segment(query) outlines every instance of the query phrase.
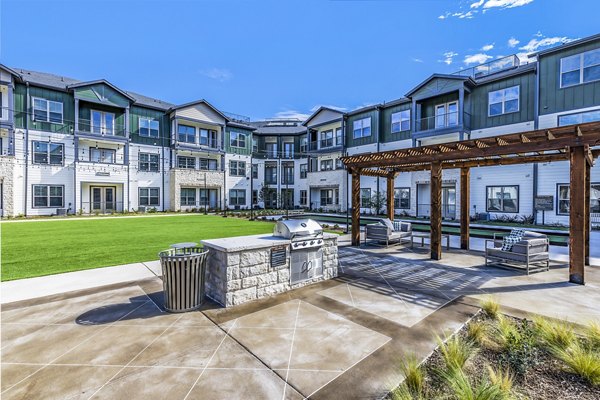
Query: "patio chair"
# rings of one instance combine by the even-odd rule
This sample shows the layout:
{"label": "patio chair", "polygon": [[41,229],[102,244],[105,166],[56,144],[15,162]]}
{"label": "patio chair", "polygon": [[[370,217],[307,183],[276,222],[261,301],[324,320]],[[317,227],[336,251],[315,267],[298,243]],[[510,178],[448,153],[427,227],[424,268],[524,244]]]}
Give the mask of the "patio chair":
{"label": "patio chair", "polygon": [[494,239],[487,239],[485,252],[486,266],[493,265],[515,269],[524,270],[529,276],[530,272],[545,271],[549,270],[549,240],[546,235],[529,231],[525,231],[520,241],[513,244],[511,250],[503,250],[503,240],[501,236],[494,234]]}
{"label": "patio chair", "polygon": [[412,227],[410,223],[397,221],[392,222],[390,219],[386,218],[375,224],[370,224],[366,225],[365,244],[367,240],[373,240],[381,243],[385,242],[386,247],[388,247],[390,243],[400,243],[404,240],[409,241],[412,234]]}

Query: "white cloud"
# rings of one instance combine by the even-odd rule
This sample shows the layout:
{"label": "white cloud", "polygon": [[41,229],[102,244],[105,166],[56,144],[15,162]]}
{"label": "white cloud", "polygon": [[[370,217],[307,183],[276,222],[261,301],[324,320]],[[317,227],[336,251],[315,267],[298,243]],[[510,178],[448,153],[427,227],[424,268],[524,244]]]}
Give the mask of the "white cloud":
{"label": "white cloud", "polygon": [[201,72],[199,73],[211,79],[218,80],[216,81],[224,82],[230,80],[233,76],[233,74],[228,69],[224,69],[218,68],[212,67],[214,68],[210,68],[199,71]]}
{"label": "white cloud", "polygon": [[284,110],[286,111],[281,111],[276,113],[275,116],[276,118],[289,119],[294,119],[305,120],[311,115],[304,113],[302,113],[298,111],[294,110]]}
{"label": "white cloud", "polygon": [[470,8],[478,8],[482,6],[484,4],[485,0],[481,0],[476,2],[470,5]]}
{"label": "white cloud", "polygon": [[523,6],[529,4],[535,0],[487,0],[483,6],[484,9],[499,8],[513,8]]}
{"label": "white cloud", "polygon": [[442,60],[438,60],[438,62],[443,62],[447,64],[447,65],[451,65],[453,62],[454,57],[458,56],[458,53],[451,51],[443,53],[444,58]]}
{"label": "white cloud", "polygon": [[490,44],[488,44],[483,46],[481,49],[481,50],[486,52],[492,50],[494,47],[494,43]]}
{"label": "white cloud", "polygon": [[480,64],[485,63],[485,62],[493,57],[486,54],[480,53],[472,55],[466,55],[463,61],[466,65],[475,64]]}
{"label": "white cloud", "polygon": [[448,13],[442,14],[444,15],[439,15],[438,18],[439,19],[443,20],[449,17],[450,13],[446,12]]}
{"label": "white cloud", "polygon": [[511,48],[513,48],[521,42],[512,36],[508,41],[508,46]]}
{"label": "white cloud", "polygon": [[518,48],[528,53],[534,52],[543,47],[551,46],[557,44],[561,44],[568,43],[572,41],[578,39],[573,39],[565,37],[545,37],[547,38],[536,39],[532,39],[525,45]]}
{"label": "white cloud", "polygon": [[411,57],[411,61],[418,63],[423,63],[424,61],[422,59],[418,58]]}

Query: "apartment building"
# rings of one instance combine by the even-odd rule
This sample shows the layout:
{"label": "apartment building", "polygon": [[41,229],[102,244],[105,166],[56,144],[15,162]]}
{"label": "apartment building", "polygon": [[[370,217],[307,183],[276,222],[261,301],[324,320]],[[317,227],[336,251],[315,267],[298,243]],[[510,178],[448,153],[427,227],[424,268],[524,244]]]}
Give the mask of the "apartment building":
{"label": "apartment building", "polygon": [[[0,66],[0,197],[3,216],[105,213],[138,210],[188,210],[247,209],[253,206],[272,208],[306,208],[325,211],[345,211],[349,206],[349,176],[339,159],[342,155],[377,152],[466,139],[473,139],[600,120],[600,35],[595,35],[519,59],[515,54],[452,74],[433,74],[395,100],[344,112],[322,106],[305,121],[278,119],[259,121],[221,111],[204,99],[177,105],[124,90],[103,79],[85,82],[52,74]],[[471,174],[471,214],[485,214],[493,218],[535,216],[538,222],[568,224],[569,170],[566,161],[525,165],[475,168]],[[427,217],[429,213],[429,172],[401,173],[394,182],[395,213]],[[443,170],[443,218],[458,219],[459,170]],[[386,191],[385,181],[374,177],[361,177],[361,210],[366,213],[375,212],[372,198]],[[600,169],[592,168],[592,213],[600,214]],[[553,209],[540,213],[533,208],[536,196],[552,196]]]}

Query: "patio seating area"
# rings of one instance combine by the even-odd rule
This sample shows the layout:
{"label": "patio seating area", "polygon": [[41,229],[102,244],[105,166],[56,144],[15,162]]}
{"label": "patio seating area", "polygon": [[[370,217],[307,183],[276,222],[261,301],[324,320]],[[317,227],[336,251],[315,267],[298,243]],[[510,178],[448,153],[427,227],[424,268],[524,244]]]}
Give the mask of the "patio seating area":
{"label": "patio seating area", "polygon": [[[431,260],[427,252],[403,246],[354,248],[347,245],[349,236],[340,239],[340,277],[228,309],[206,301],[199,311],[173,315],[164,311],[161,279],[156,278],[5,304],[2,311],[2,398],[52,399],[125,398],[129,400],[160,398],[182,399],[209,398],[282,399],[381,398],[402,379],[397,363],[404,355],[413,354],[424,359],[435,347],[435,335],[449,334],[457,330],[477,312],[479,298],[492,293],[508,312],[520,317],[533,312],[583,323],[600,317],[600,267],[587,267],[588,283],[584,286],[564,282],[566,265],[552,261],[549,272],[527,276],[520,272],[485,266],[485,257],[480,253],[457,250],[447,251],[443,260]],[[67,374],[71,379],[56,379]]]}

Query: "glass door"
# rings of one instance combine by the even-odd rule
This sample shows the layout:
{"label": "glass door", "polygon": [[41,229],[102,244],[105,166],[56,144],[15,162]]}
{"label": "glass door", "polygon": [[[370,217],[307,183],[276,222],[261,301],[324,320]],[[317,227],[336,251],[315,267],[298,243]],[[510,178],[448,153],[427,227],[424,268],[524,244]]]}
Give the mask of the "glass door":
{"label": "glass door", "polygon": [[446,219],[454,219],[456,216],[456,187],[442,187],[442,217]]}
{"label": "glass door", "polygon": [[111,187],[106,187],[105,186],[104,191],[105,208],[104,212],[110,212],[115,211],[116,207],[115,196],[115,188]]}
{"label": "glass door", "polygon": [[91,117],[92,133],[110,135],[114,135],[114,114],[100,111],[92,110],[91,113]]}
{"label": "glass door", "polygon": [[91,211],[94,212],[102,212],[102,188],[100,187],[92,187],[91,189],[92,205]]}
{"label": "glass door", "polygon": [[91,212],[96,212],[103,213],[112,212],[116,210],[116,187],[109,187],[97,186],[95,187],[91,187]]}
{"label": "glass door", "polygon": [[441,104],[436,106],[435,129],[443,128],[445,126],[446,106],[445,104]]}
{"label": "glass door", "polygon": [[452,102],[447,104],[447,126],[454,126],[458,125],[458,106],[457,102]]}

